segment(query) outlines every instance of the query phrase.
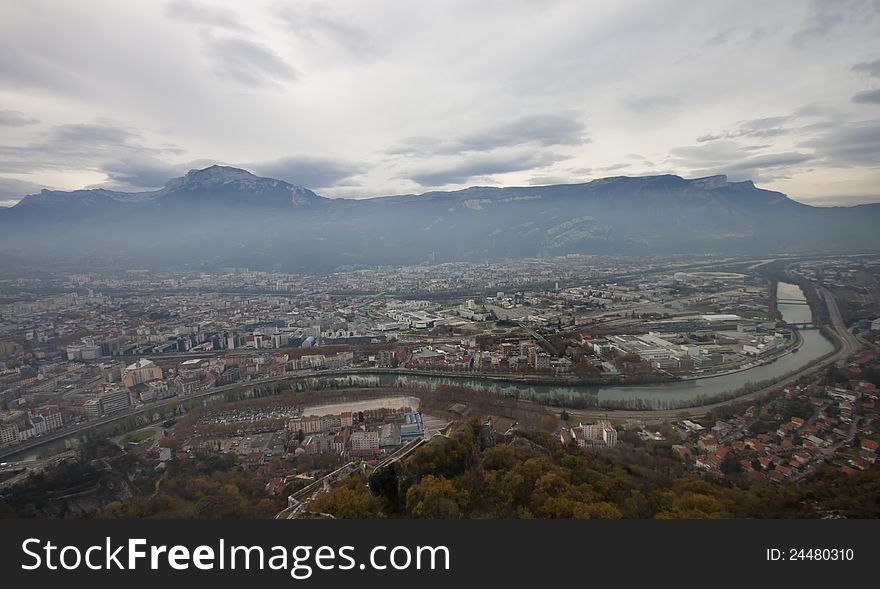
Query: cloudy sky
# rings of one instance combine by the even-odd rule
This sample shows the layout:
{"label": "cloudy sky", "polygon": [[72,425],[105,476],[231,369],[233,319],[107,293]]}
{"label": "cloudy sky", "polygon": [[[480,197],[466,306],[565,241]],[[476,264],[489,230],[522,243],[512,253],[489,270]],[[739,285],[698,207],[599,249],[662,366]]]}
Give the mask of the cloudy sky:
{"label": "cloudy sky", "polygon": [[192,168],[221,162],[307,186],[326,196],[362,197],[478,185],[522,185],[586,181],[603,176],[673,173],[688,177],[725,173],[818,205],[880,202],[880,1],[771,2],[639,1],[335,1],[329,2],[156,0],[0,0],[0,202],[7,205],[40,188],[108,187],[129,190],[152,189]]}

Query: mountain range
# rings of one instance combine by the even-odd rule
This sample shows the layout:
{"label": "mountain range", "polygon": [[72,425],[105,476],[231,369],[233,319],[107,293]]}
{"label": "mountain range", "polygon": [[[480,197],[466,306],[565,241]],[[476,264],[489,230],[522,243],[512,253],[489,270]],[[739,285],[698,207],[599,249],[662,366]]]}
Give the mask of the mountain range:
{"label": "mountain range", "polygon": [[356,199],[326,199],[307,188],[226,166],[210,166],[171,180],[160,190],[134,193],[98,189],[42,192],[24,197],[16,206],[0,210],[0,259],[12,264],[102,262],[136,266],[235,265],[290,271],[327,271],[341,266],[416,263],[426,261],[480,261],[577,253],[633,255],[679,253],[763,254],[787,252],[854,252],[880,249],[880,203],[847,207],[815,207],[797,202],[781,193],[757,188],[751,181],[731,182],[724,175],[689,180],[673,175],[604,178],[581,184],[499,188],[473,187],[456,191]]}

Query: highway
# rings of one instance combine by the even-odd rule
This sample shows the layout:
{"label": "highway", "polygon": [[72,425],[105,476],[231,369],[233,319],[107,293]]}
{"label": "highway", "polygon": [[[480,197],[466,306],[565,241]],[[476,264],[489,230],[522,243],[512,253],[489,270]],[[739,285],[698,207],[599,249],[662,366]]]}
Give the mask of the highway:
{"label": "highway", "polygon": [[[635,411],[606,409],[588,410],[572,410],[568,412],[594,419],[622,419],[632,421],[663,421],[680,417],[698,417],[706,414],[716,408],[762,396],[768,393],[791,384],[805,376],[822,370],[833,364],[843,365],[846,359],[861,348],[861,343],[845,326],[836,300],[830,291],[823,287],[817,287],[818,291],[829,312],[832,324],[828,326],[838,341],[839,349],[832,354],[797,373],[758,390],[730,399],[707,405],[669,410],[639,410]],[[552,409],[555,413],[560,414],[563,409]]]}
{"label": "highway", "polygon": [[861,348],[861,343],[846,327],[844,323],[836,300],[831,292],[826,287],[816,287],[829,312],[832,324],[829,327],[837,337],[842,347],[835,356],[835,361],[842,365],[848,357]]}
{"label": "highway", "polygon": [[304,371],[303,373],[293,374],[287,374],[240,382],[208,389],[183,397],[175,397],[141,405],[134,406],[124,411],[98,419],[76,424],[37,438],[33,438],[24,443],[5,447],[0,450],[0,459],[31,450],[58,440],[73,436],[82,432],[118,421],[180,401],[203,397],[217,394],[240,387],[250,387],[300,377],[314,376],[314,371]]}
{"label": "highway", "polygon": [[[732,399],[696,407],[667,410],[613,410],[609,409],[575,410],[576,414],[591,418],[609,418],[644,421],[660,421],[682,416],[694,417],[703,415],[718,407],[761,396],[776,389],[787,386],[808,374],[814,373],[836,363],[842,365],[848,357],[861,348],[861,343],[844,325],[836,300],[830,291],[823,287],[817,287],[817,291],[829,310],[829,316],[832,323],[828,327],[838,341],[839,349],[833,354],[792,376],[783,379],[763,388]],[[205,390],[185,397],[176,397],[133,407],[125,411],[96,420],[78,424],[26,442],[0,449],[0,458],[12,456],[82,432],[171,404],[186,400],[219,394],[236,388],[257,386],[274,382],[318,376],[328,376],[375,372],[393,372],[408,373],[405,369],[392,370],[386,369],[378,370],[342,370],[330,371],[301,371],[235,383]],[[542,339],[538,334],[525,325],[520,325],[537,338]],[[554,409],[557,414],[563,409]],[[551,345],[545,341],[546,345],[552,349]]]}

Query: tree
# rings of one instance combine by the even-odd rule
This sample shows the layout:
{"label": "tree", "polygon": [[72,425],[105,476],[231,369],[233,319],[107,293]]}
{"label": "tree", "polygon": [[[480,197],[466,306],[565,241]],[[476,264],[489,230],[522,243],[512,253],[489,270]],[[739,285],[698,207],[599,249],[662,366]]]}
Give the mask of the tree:
{"label": "tree", "polygon": [[469,502],[470,496],[467,491],[459,489],[448,479],[427,475],[418,483],[409,488],[406,495],[406,508],[410,515],[417,518],[446,519],[457,518]]}
{"label": "tree", "polygon": [[719,467],[721,471],[726,474],[739,474],[743,472],[743,468],[735,454],[729,453],[722,461]]}
{"label": "tree", "polygon": [[159,446],[162,447],[171,449],[173,451],[177,451],[179,448],[179,442],[177,439],[170,437],[162,437],[159,442]]}
{"label": "tree", "polygon": [[309,511],[330,514],[337,518],[346,519],[364,519],[374,517],[378,514],[377,506],[363,485],[358,485],[358,487],[346,486],[334,488],[328,493],[321,493],[308,506]]}
{"label": "tree", "polygon": [[714,497],[701,493],[688,492],[674,495],[670,508],[659,513],[654,518],[659,519],[726,519],[731,518],[732,514],[728,512],[720,501]]}

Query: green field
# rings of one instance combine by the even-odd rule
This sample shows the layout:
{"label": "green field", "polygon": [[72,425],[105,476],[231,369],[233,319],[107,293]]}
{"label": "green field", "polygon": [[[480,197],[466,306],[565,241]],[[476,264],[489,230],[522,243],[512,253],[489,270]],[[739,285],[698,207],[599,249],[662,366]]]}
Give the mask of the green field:
{"label": "green field", "polygon": [[141,442],[150,439],[154,437],[156,432],[153,430],[144,430],[146,431],[135,432],[131,434],[127,435],[120,439],[119,445],[123,446],[130,442]]}

